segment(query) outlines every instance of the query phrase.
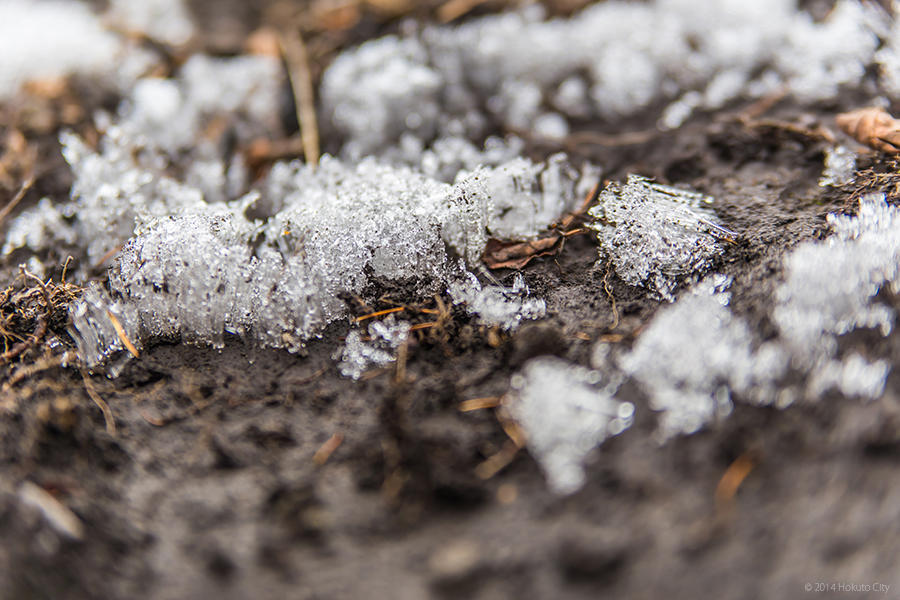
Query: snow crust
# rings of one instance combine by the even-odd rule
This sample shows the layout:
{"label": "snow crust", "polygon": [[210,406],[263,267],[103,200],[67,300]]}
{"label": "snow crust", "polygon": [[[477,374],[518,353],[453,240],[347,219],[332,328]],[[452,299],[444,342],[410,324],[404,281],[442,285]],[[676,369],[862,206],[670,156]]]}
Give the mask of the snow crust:
{"label": "snow crust", "polygon": [[[564,154],[537,163],[523,157],[532,140],[564,141],[579,121],[611,122],[659,108],[658,127],[679,128],[696,112],[784,91],[800,104],[834,99],[843,87],[900,100],[900,26],[874,3],[840,0],[823,20],[815,21],[792,0],[720,0],[698,9],[694,0],[606,1],[564,19],[548,19],[538,6],[449,26],[403,27],[401,32],[342,52],[325,72],[320,91],[322,129],[344,140],[337,157],[324,156],[317,170],[299,163],[276,163],[265,177],[252,183],[248,168],[227,142],[279,137],[286,76],[275,58],[191,56],[170,78],[140,77],[158,59],[103,27],[103,18],[79,2],[7,0],[0,3],[0,99],[10,99],[26,82],[79,74],[123,94],[116,114],[96,116],[103,135],[96,149],[69,132],[60,138],[75,179],[69,202],[45,200],[9,220],[2,255],[25,254],[32,272],[43,271],[38,257],[53,249],[71,252],[81,262],[74,275],[84,279],[96,268],[107,269],[108,285],[91,284],[70,310],[72,335],[83,363],[116,374],[130,354],[123,337],[140,350],[160,336],[220,347],[228,334],[293,351],[349,316],[347,296],[373,300],[377,289],[395,287],[419,299],[445,292],[480,323],[509,330],[549,313],[546,301],[531,294],[520,273],[510,287],[483,284],[476,276],[487,239],[532,239],[581,201],[600,176],[602,165],[575,169]],[[895,312],[878,298],[882,290],[900,291],[900,213],[879,195],[862,197],[857,215],[829,215],[833,234],[824,241],[802,243],[784,256],[784,280],[772,296],[774,337],[764,340],[730,306],[729,277],[711,274],[734,235],[719,223],[708,196],[634,176],[606,187],[591,214],[601,257],[627,283],[668,301],[626,351],[597,345],[592,371],[559,359],[535,358],[513,377],[505,405],[527,434],[528,445],[558,492],[572,492],[584,482],[584,462],[597,445],[631,425],[635,406],[615,399],[625,380],[635,382],[659,416],[659,438],[692,433],[730,412],[734,401],[783,406],[832,394],[875,399],[883,392],[890,362],[844,342],[857,329],[891,334]],[[410,323],[390,317],[350,331],[336,358],[343,374],[357,379],[368,368],[387,365],[408,339]],[[168,45],[183,45],[195,32],[183,1],[161,0],[140,3],[112,0],[107,19]],[[821,186],[842,186],[853,180],[855,155],[838,145],[827,151]],[[229,135],[215,135],[222,122]]]}

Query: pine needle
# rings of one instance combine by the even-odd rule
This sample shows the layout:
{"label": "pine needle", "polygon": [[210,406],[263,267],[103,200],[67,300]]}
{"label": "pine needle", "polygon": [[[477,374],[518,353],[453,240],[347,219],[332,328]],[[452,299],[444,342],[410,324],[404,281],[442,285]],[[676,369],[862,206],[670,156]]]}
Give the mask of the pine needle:
{"label": "pine needle", "polygon": [[111,322],[120,340],[128,351],[136,358],[140,358],[139,351],[129,339],[121,323],[115,315],[111,311],[107,310],[107,315]]}

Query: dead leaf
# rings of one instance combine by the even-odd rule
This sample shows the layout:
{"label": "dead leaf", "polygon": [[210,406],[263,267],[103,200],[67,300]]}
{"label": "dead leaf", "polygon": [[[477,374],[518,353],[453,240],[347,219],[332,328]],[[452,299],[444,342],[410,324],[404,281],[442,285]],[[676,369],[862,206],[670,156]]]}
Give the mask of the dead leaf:
{"label": "dead leaf", "polygon": [[878,150],[890,153],[900,153],[900,121],[894,118],[882,108],[876,107],[870,107],[836,115],[836,122],[840,129],[862,144]]}
{"label": "dead leaf", "polygon": [[556,247],[560,242],[569,236],[587,231],[579,228],[569,229],[579,217],[584,216],[587,211],[598,199],[601,187],[599,181],[588,194],[580,207],[574,212],[566,214],[558,223],[554,224],[546,237],[525,241],[503,241],[492,238],[488,240],[482,255],[482,260],[489,269],[507,268],[514,269],[521,269],[534,258],[553,254],[560,250],[562,246]]}
{"label": "dead leaf", "polygon": [[553,233],[547,237],[534,240],[520,242],[512,241],[501,241],[493,238],[488,240],[482,258],[487,267],[491,269],[507,268],[514,269],[521,269],[536,257],[554,254],[556,244],[563,238],[560,233]]}

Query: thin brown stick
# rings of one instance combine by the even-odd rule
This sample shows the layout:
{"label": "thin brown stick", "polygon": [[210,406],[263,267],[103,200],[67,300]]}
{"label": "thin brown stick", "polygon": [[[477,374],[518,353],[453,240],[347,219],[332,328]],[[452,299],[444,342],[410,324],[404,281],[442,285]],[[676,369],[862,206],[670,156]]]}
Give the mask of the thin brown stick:
{"label": "thin brown stick", "polygon": [[740,113],[740,118],[745,119],[757,119],[767,112],[788,95],[789,89],[785,86],[763,97],[751,104]]}
{"label": "thin brown stick", "polygon": [[61,276],[61,284],[65,285],[66,281],[67,270],[70,263],[73,259],[72,255],[68,255],[64,264]]}
{"label": "thin brown stick", "polygon": [[504,431],[512,442],[519,448],[525,447],[526,439],[526,434],[518,424],[508,414],[504,408],[500,408],[497,412],[497,417],[500,424]]}
{"label": "thin brown stick", "polygon": [[15,207],[19,204],[34,183],[34,177],[30,174],[21,185],[19,189],[14,196],[0,211],[0,223],[1,225]]}
{"label": "thin brown stick", "polygon": [[121,323],[115,315],[111,311],[107,310],[107,315],[111,322],[120,340],[128,351],[136,358],[140,357],[138,350],[130,340],[127,335]]}
{"label": "thin brown stick", "polygon": [[89,376],[85,370],[81,368],[81,374],[84,382],[85,388],[89,396],[102,412],[105,420],[107,432],[111,435],[116,435],[116,426],[113,414],[108,404],[103,399],[95,389]]}
{"label": "thin brown stick", "polygon": [[408,346],[409,348],[408,340],[404,340],[397,350],[395,377],[395,384],[402,385],[407,382],[407,370],[406,370],[408,355]]}
{"label": "thin brown stick", "polygon": [[610,300],[613,313],[614,320],[610,330],[614,330],[619,324],[619,314],[617,308],[616,300],[608,284],[608,278],[611,272],[611,265],[609,265],[603,279],[603,284],[605,292]]}
{"label": "thin brown stick", "polygon": [[320,150],[314,91],[311,72],[309,66],[307,49],[299,30],[295,28],[290,33],[282,32],[279,36],[279,42],[288,71],[288,75],[295,101],[298,123],[306,162],[314,166],[318,164]]}
{"label": "thin brown stick", "polygon": [[173,420],[170,420],[154,417],[148,414],[139,408],[138,410],[139,415],[147,422],[155,427],[161,427],[165,426]]}

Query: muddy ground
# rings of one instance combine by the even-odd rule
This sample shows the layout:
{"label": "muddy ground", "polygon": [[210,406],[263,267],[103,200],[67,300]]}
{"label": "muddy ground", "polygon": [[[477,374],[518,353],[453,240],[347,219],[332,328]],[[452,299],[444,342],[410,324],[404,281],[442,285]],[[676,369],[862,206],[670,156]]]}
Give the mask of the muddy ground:
{"label": "muddy ground", "polygon": [[[460,401],[505,394],[510,376],[529,358],[550,353],[586,365],[597,340],[628,346],[660,305],[597,265],[597,246],[588,235],[569,238],[561,254],[532,261],[523,271],[534,292],[547,300],[549,316],[507,335],[481,328],[457,310],[441,326],[417,332],[403,368],[371,372],[359,382],[340,377],[332,357],[347,326],[335,325],[302,356],[258,349],[232,338],[223,351],[159,342],[112,381],[97,373],[87,385],[77,368],[49,368],[4,388],[0,435],[0,598],[222,598],[687,598],[900,597],[900,372],[896,368],[881,399],[867,403],[835,397],[782,410],[737,404],[730,418],[694,435],[659,445],[652,436],[656,421],[639,389],[628,383],[619,396],[638,405],[636,425],[590,454],[586,487],[568,498],[551,494],[535,461],[523,450],[494,475],[483,464],[510,445],[493,409],[460,412]],[[780,101],[761,114],[758,106],[738,104],[716,115],[699,115],[675,132],[650,134],[636,144],[581,139],[566,146],[576,161],[588,159],[605,166],[604,178],[621,179],[633,172],[711,193],[721,221],[740,235],[717,267],[734,278],[733,307],[764,337],[773,335],[769,304],[786,248],[825,234],[825,214],[852,208],[857,185],[831,191],[817,186],[826,145],[815,125],[831,127],[834,113],[857,106],[851,95],[811,109]],[[84,527],[80,540],[62,534],[19,498],[24,481],[39,485],[72,510]],[[890,355],[900,366],[900,337],[858,331],[841,342],[866,354]],[[32,193],[64,198],[70,180],[62,161],[46,149],[46,171]],[[584,130],[611,134],[652,129],[651,115],[625,124],[585,123]],[[207,29],[209,48],[232,44],[255,25],[250,17],[241,29]],[[716,488],[736,464],[750,468],[735,494],[724,497]],[[860,168],[891,174],[896,165],[876,155],[864,155]],[[366,37],[393,25],[363,21],[351,36]],[[116,424],[112,433],[88,388],[108,403]],[[539,158],[560,149],[533,141],[528,151]],[[851,592],[850,585],[891,585],[889,591]],[[322,449],[335,434],[343,440],[326,459]],[[397,294],[356,313],[391,306]]]}

